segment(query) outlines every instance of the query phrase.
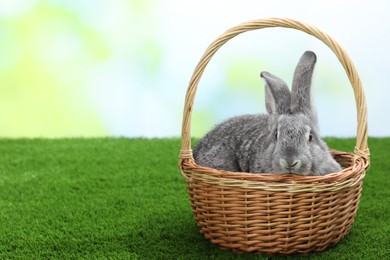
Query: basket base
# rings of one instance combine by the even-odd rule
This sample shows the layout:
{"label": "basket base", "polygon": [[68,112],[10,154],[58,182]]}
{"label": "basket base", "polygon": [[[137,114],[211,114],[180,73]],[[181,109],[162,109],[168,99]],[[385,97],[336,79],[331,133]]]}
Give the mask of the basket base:
{"label": "basket base", "polygon": [[[248,180],[229,179],[225,177],[218,178],[214,177],[208,179],[206,172],[185,171],[188,178],[187,187],[193,212],[200,231],[210,242],[224,249],[240,252],[275,254],[303,254],[322,251],[337,244],[351,229],[358,208],[366,167],[361,167],[359,172],[349,175],[352,177],[330,184],[326,182],[321,190],[320,185],[311,183],[302,186],[302,191],[292,190],[291,185],[299,184],[273,182],[268,185],[273,188],[267,188],[267,182],[254,182],[248,187]],[[359,169],[351,166],[358,161],[346,160],[345,153],[343,156],[344,162],[350,162],[349,168]]]}

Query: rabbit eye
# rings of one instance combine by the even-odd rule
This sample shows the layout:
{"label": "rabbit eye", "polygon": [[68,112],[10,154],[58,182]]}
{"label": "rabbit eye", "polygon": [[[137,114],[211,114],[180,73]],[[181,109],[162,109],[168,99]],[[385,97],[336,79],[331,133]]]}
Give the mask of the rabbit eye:
{"label": "rabbit eye", "polygon": [[309,141],[310,143],[313,139],[313,136],[311,132],[309,135]]}
{"label": "rabbit eye", "polygon": [[278,132],[276,130],[275,134],[275,138],[277,141],[278,137]]}

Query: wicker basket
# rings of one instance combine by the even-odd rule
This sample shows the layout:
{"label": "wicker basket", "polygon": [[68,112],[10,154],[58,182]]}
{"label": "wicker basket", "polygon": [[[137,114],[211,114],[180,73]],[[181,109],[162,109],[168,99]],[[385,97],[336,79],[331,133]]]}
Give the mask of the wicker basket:
{"label": "wicker basket", "polygon": [[[193,212],[201,233],[213,243],[224,249],[229,249],[242,252],[290,254],[321,251],[336,243],[348,233],[353,223],[358,206],[362,187],[362,181],[369,166],[369,151],[367,145],[367,116],[365,98],[359,77],[354,66],[344,50],[330,37],[316,28],[296,20],[271,18],[255,20],[243,23],[227,31],[212,43],[208,48],[195,69],[186,94],[182,130],[182,143],[179,166],[186,180]],[[336,159],[345,168],[340,172],[318,177],[310,176],[294,176],[270,174],[254,174],[222,171],[196,165],[192,155],[190,130],[192,109],[198,83],[206,65],[219,48],[230,39],[244,32],[268,27],[282,27],[300,30],[317,38],[325,43],[336,55],[346,71],[355,95],[358,119],[356,145],[354,153],[331,151]]]}

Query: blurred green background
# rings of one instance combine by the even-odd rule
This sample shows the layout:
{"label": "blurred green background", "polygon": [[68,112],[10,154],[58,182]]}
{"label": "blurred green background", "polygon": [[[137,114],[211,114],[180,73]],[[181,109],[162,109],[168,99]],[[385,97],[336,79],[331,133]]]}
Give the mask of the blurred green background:
{"label": "blurred green background", "polygon": [[[53,137],[132,136],[159,137],[180,135],[182,110],[186,88],[192,72],[207,45],[225,30],[241,22],[256,18],[277,16],[299,19],[318,26],[338,40],[351,56],[360,74],[366,91],[369,110],[370,135],[381,136],[390,135],[390,120],[383,119],[380,115],[390,91],[383,87],[389,66],[389,26],[375,27],[376,24],[388,24],[390,20],[387,14],[390,4],[385,1],[371,1],[369,5],[365,2],[353,1],[333,2],[315,3],[299,0],[289,4],[285,1],[260,2],[256,1],[245,1],[234,3],[200,1],[124,0],[113,1],[103,0],[92,1],[26,0],[0,0],[0,137]],[[340,65],[332,53],[321,42],[299,32],[282,29],[266,29],[261,31],[247,33],[232,40],[218,52],[208,66],[200,83],[193,117],[192,136],[201,136],[214,124],[228,117],[239,114],[265,112],[263,83],[259,77],[260,71],[267,70],[283,78],[289,83],[296,63],[303,52],[308,49],[315,51],[318,57],[317,69],[314,80],[314,97],[318,112],[323,135],[342,136],[355,136],[356,126],[356,112],[352,90]],[[352,3],[354,10],[349,10]]]}

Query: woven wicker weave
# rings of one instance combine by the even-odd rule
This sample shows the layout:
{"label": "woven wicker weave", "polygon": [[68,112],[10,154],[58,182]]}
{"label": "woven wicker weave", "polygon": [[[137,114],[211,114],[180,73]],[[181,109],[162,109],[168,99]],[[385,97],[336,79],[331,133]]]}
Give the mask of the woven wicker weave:
{"label": "woven wicker weave", "polygon": [[[296,20],[271,18],[249,21],[228,30],[210,45],[195,69],[186,94],[182,130],[182,143],[179,166],[183,175],[186,179],[193,213],[202,234],[213,243],[224,249],[230,249],[244,252],[288,254],[321,251],[336,243],[348,233],[353,223],[358,206],[362,187],[362,181],[369,166],[369,151],[367,145],[367,114],[364,94],[359,77],[354,66],[344,50],[330,37],[316,28]],[[196,165],[192,155],[190,130],[192,109],[198,83],[207,64],[219,48],[230,39],[244,32],[268,27],[282,27],[300,30],[317,38],[326,44],[338,58],[346,72],[354,91],[357,111],[357,135],[354,153],[331,151],[338,162],[345,167],[342,171],[324,176],[305,176],[243,173],[222,171]]]}

